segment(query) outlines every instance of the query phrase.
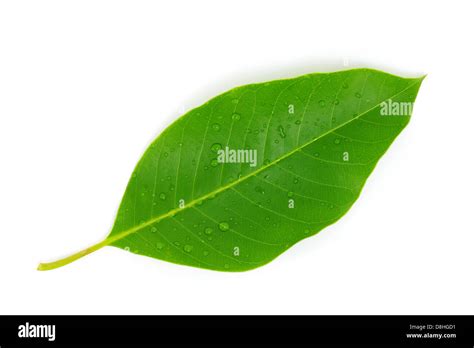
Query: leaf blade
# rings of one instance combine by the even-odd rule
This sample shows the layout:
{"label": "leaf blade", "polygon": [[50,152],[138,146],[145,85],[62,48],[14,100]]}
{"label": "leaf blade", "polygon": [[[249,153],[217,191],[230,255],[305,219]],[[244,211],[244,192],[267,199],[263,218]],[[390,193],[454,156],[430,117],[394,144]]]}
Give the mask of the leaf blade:
{"label": "leaf blade", "polygon": [[[380,119],[379,104],[385,100],[414,100],[422,79],[405,79],[369,69],[358,69],[343,72],[307,75],[297,78],[239,87],[213,99],[183,116],[164,131],[153,143],[140,160],[128,185],[114,225],[106,244],[175,263],[224,271],[242,271],[260,266],[270,261],[297,242],[317,232],[341,218],[356,200],[367,178],[384,152],[408,122],[410,115]],[[247,165],[215,164],[215,144],[239,149],[254,146],[260,155],[255,168]],[[352,159],[347,163],[341,162],[341,155],[347,151]],[[297,208],[284,208],[290,199],[296,201]],[[179,207],[178,198],[185,200],[184,208]],[[295,112],[289,115],[289,105],[293,105]],[[224,232],[220,227],[223,223],[228,225]],[[270,201],[260,201],[269,197]]]}

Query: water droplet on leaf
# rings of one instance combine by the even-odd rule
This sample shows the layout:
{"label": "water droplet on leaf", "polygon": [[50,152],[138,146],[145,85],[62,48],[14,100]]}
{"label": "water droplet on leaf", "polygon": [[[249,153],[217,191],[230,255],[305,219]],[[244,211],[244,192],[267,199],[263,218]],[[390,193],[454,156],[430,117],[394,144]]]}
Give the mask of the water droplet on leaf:
{"label": "water droplet on leaf", "polygon": [[283,126],[279,125],[278,128],[279,134],[281,138],[285,138],[286,136],[285,130],[284,130]]}
{"label": "water droplet on leaf", "polygon": [[211,146],[211,150],[214,152],[218,152],[221,148],[222,150],[222,145],[219,143],[215,143]]}
{"label": "water droplet on leaf", "polygon": [[226,222],[220,222],[218,226],[221,231],[225,231],[224,232],[229,230],[229,224]]}

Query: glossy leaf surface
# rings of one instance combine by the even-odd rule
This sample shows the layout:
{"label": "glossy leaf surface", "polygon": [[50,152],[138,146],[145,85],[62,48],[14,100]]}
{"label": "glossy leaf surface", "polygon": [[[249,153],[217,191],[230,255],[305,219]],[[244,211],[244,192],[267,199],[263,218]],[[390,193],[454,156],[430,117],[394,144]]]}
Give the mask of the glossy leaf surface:
{"label": "glossy leaf surface", "polygon": [[57,268],[108,244],[139,254],[180,264],[222,271],[244,271],[264,265],[299,241],[318,232],[343,216],[357,199],[364,184],[377,162],[410,119],[411,108],[423,78],[403,78],[370,69],[355,69],[332,73],[317,73],[294,78],[238,87],[216,97],[187,113],[172,124],[151,144],[137,165],[128,184],[111,233],[106,240],[66,259],[48,264],[41,264],[40,269]]}

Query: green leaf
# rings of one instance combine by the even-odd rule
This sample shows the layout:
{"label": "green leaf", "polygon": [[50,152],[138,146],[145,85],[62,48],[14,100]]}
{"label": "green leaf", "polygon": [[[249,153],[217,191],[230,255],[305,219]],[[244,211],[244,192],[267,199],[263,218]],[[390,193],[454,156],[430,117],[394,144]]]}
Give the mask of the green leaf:
{"label": "green leaf", "polygon": [[243,86],[231,90],[190,111],[170,125],[148,148],[134,170],[125,192],[112,230],[105,240],[83,251],[56,262],[40,264],[39,270],[48,270],[62,266],[105,246],[114,246],[139,254],[179,264],[222,271],[245,271],[264,265],[302,239],[313,235],[342,217],[356,200],[366,180],[380,158],[409,121],[412,106],[423,78],[403,78],[371,69],[356,69],[340,72],[310,74],[295,78]]}

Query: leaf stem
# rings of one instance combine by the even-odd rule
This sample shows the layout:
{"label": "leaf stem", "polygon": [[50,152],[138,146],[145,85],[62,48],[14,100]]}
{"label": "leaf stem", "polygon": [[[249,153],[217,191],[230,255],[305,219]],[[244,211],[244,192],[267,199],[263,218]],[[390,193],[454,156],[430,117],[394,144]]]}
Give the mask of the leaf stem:
{"label": "leaf stem", "polygon": [[109,245],[110,240],[106,239],[101,242],[69,256],[59,260],[47,263],[39,263],[37,270],[42,271],[51,270],[62,267],[79,259],[93,252],[98,250],[107,245]]}

